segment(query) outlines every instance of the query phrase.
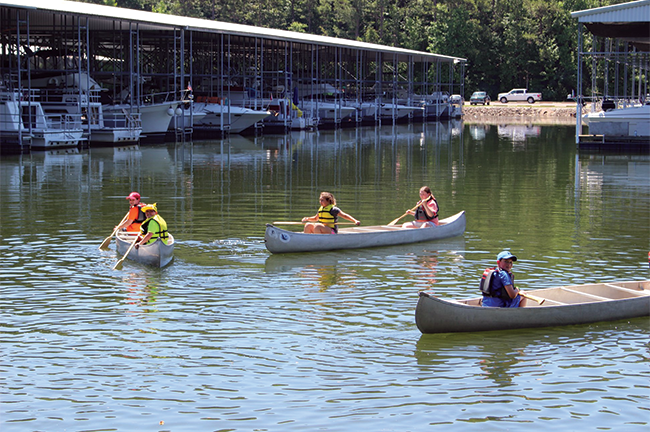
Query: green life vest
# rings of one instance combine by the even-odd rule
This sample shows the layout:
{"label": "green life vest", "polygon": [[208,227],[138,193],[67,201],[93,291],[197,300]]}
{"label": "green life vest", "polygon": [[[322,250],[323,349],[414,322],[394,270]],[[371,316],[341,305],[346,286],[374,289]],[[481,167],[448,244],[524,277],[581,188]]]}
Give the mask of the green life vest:
{"label": "green life vest", "polygon": [[151,244],[159,238],[164,242],[162,243],[168,244],[168,233],[166,221],[161,217],[157,214],[150,219],[145,220],[141,227],[141,235],[144,236],[149,232],[148,228],[151,221],[153,220],[157,223],[158,227],[158,231],[151,231],[152,235],[150,239],[146,244]]}

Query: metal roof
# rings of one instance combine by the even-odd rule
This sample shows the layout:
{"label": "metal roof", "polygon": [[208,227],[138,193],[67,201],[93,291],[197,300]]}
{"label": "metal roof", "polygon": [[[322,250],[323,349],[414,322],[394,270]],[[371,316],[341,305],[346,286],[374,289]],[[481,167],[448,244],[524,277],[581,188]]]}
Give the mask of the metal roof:
{"label": "metal roof", "polygon": [[450,62],[466,62],[464,58],[448,56],[419,51],[398,48],[345,39],[280,30],[187,17],[163,14],[130,9],[63,0],[0,0],[0,6],[80,15],[142,23],[151,26],[169,28],[183,28],[188,30],[213,32],[278,40],[301,43],[322,45],[394,54],[401,56],[411,56],[417,60],[440,60]]}
{"label": "metal roof", "polygon": [[574,12],[570,13],[573,18],[578,18],[579,22],[585,23],[589,22],[610,23],[650,22],[650,0],[640,0],[627,3],[618,4]]}
{"label": "metal roof", "polygon": [[571,13],[572,17],[577,18],[579,22],[584,24],[591,33],[599,37],[616,38],[630,43],[640,51],[650,52],[650,0],[641,0],[631,2],[574,12]]}

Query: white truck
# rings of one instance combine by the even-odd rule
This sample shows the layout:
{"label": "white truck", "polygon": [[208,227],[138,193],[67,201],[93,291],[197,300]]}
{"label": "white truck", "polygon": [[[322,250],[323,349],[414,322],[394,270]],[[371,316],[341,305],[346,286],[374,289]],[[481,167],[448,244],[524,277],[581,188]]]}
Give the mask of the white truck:
{"label": "white truck", "polygon": [[541,93],[529,93],[527,89],[513,89],[506,93],[499,93],[497,99],[502,103],[506,103],[512,101],[526,101],[532,105],[535,101],[541,101],[542,97]]}

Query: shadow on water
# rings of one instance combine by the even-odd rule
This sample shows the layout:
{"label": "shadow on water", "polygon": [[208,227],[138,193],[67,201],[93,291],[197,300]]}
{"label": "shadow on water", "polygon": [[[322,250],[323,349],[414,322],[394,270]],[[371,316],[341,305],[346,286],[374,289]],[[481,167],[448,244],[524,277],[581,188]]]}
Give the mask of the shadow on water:
{"label": "shadow on water", "polygon": [[411,244],[407,247],[399,246],[382,247],[369,249],[362,249],[294,254],[272,254],[265,260],[265,271],[270,274],[287,272],[308,267],[317,268],[321,267],[325,268],[334,267],[338,265],[350,265],[375,262],[379,265],[391,266],[402,262],[406,259],[419,261],[423,266],[428,267],[435,272],[436,256],[441,253],[447,253],[455,255],[461,260],[465,249],[465,239],[462,235],[454,238],[424,243]]}

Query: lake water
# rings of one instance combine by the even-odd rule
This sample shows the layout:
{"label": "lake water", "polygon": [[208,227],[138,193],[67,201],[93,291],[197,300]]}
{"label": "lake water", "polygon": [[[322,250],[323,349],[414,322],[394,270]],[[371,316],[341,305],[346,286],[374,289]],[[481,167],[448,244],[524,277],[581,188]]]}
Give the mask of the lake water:
{"label": "lake water", "polygon": [[[2,156],[0,166],[1,252],[0,427],[2,431],[274,431],[421,431],[588,430],[647,431],[650,427],[650,321],[646,318],[578,326],[504,332],[422,335],[413,323],[419,289],[433,290],[439,297],[476,297],[480,275],[502,249],[511,249],[519,258],[513,270],[522,289],[615,280],[649,279],[650,219],[650,159],[648,155],[582,153],[576,149],[572,126],[479,125],[447,122],[300,133],[219,141]],[[263,246],[265,223],[296,220],[316,213],[320,191],[333,191],[341,208],[367,225],[388,223],[416,204],[421,185],[430,185],[445,217],[465,209],[468,227],[464,236],[421,245],[272,257]],[[103,252],[97,248],[127,211],[126,194],[139,190],[145,202],[155,202],[177,240],[174,262],[162,271],[126,261],[121,272],[110,269],[119,258],[113,247]]]}

